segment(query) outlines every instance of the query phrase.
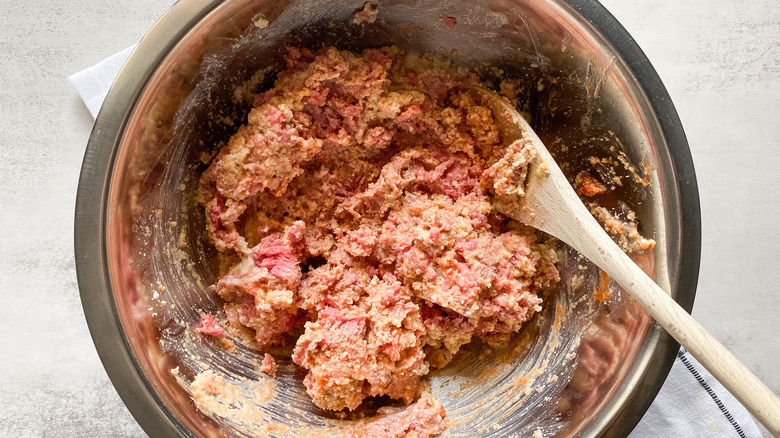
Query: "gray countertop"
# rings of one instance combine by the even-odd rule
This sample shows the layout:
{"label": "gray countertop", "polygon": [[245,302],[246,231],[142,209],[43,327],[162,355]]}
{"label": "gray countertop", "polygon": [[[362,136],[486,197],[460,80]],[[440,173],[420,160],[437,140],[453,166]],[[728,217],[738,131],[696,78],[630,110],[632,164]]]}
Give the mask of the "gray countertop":
{"label": "gray countertop", "polygon": [[[144,435],[118,397],[98,359],[83,316],[76,279],[73,252],[73,214],[80,164],[93,121],[66,77],[135,43],[171,4],[172,0],[135,0],[128,2],[99,2],[84,0],[16,1],[0,0],[3,25],[0,31],[0,137],[0,255],[0,291],[4,305],[0,307],[0,372],[0,436],[17,437],[138,437]],[[661,76],[676,106],[690,142],[701,194],[703,236],[701,270],[693,315],[775,392],[780,394],[780,317],[780,264],[777,254],[780,238],[776,225],[780,212],[780,4],[775,0],[738,1],[734,0],[602,0],[639,43]]]}

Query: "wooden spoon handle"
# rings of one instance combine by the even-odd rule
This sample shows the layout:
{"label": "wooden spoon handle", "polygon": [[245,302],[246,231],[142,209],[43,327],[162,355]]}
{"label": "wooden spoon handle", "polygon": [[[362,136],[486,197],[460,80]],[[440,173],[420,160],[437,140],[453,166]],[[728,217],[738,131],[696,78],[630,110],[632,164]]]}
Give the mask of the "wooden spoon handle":
{"label": "wooden spoon handle", "polygon": [[[522,217],[525,223],[532,225],[564,241],[596,264],[619,284],[671,335],[683,346],[751,412],[769,430],[776,436],[780,437],[780,399],[733,355],[683,309],[630,259],[608,235],[579,199],[546,149],[538,146],[540,159],[531,164],[525,204],[536,216],[523,212],[517,212],[513,217]],[[525,135],[538,145],[542,143],[529,127]],[[540,165],[550,170],[550,178],[538,177]]]}
{"label": "wooden spoon handle", "polygon": [[[589,225],[591,237],[599,237],[597,245],[592,242],[577,249],[602,269],[636,299],[643,308],[671,335],[683,346],[773,434],[780,437],[780,399],[730,352],[637,266],[609,237],[601,228],[595,220]],[[592,229],[594,225],[598,228],[597,232]]]}
{"label": "wooden spoon handle", "polygon": [[528,142],[535,148],[537,155],[529,162],[523,196],[518,199],[494,199],[494,206],[504,214],[556,237],[571,246],[597,265],[634,297],[639,304],[729,390],[762,423],[776,436],[780,437],[780,399],[638,267],[612,240],[588,211],[572,188],[549,152],[533,130],[508,101],[495,93],[480,87],[471,87],[471,91],[490,106],[505,142],[517,140]]}

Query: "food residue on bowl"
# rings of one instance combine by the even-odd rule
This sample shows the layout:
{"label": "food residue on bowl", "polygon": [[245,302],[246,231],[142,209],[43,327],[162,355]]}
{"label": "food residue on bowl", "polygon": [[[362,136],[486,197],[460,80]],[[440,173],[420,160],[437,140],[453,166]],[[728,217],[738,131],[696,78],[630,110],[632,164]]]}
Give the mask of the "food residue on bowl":
{"label": "food residue on bowl", "polygon": [[456,27],[457,23],[457,18],[455,17],[444,14],[440,17],[443,21],[449,28],[453,29]]}
{"label": "food residue on bowl", "polygon": [[582,171],[576,176],[575,181],[576,192],[581,195],[586,196],[593,196],[605,193],[607,191],[607,187],[586,171]]}
{"label": "food residue on bowl", "polygon": [[353,19],[353,24],[370,24],[375,22],[378,15],[378,6],[369,2],[365,2],[362,8],[355,12]]}
{"label": "food residue on bowl", "polygon": [[617,242],[622,249],[627,252],[642,251],[649,251],[655,247],[655,240],[644,237],[639,231],[635,213],[627,208],[623,208],[623,218],[607,209],[595,203],[590,203],[588,206],[593,216],[603,225],[605,229]]}
{"label": "food residue on bowl", "polygon": [[275,360],[271,354],[265,353],[261,364],[260,371],[273,378],[277,377],[276,376],[277,370],[277,365]]}
{"label": "food residue on bowl", "polygon": [[268,27],[270,23],[269,21],[264,14],[260,13],[257,13],[252,19],[252,21],[255,26],[256,27],[260,29],[264,29]]}

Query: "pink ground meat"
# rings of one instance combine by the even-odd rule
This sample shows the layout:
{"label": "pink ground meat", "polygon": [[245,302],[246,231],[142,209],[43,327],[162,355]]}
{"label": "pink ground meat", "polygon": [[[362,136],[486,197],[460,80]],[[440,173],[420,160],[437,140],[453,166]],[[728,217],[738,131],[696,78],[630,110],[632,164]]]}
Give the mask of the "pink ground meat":
{"label": "pink ground meat", "polygon": [[455,28],[457,24],[457,18],[452,16],[446,15],[442,15],[441,18],[444,22],[449,28]]}
{"label": "pink ground meat", "polygon": [[[315,404],[326,410],[356,409],[366,397],[385,395],[412,405],[379,426],[385,434],[353,436],[431,436],[443,430],[441,407],[420,389],[428,370],[446,365],[463,345],[478,337],[495,344],[519,329],[541,306],[540,291],[558,282],[555,253],[531,232],[498,213],[491,206],[488,189],[500,175],[492,168],[506,152],[489,108],[479,105],[462,86],[479,83],[475,75],[430,55],[407,54],[390,47],[355,54],[326,47],[318,51],[290,48],[273,90],[259,94],[247,122],[225,145],[201,177],[200,199],[206,210],[207,232],[222,255],[224,270],[217,285],[230,326],[251,331],[260,347],[295,341],[293,361],[308,371],[304,383]],[[415,431],[420,423],[437,432],[426,435]],[[304,333],[296,340],[289,337],[297,327]]]}
{"label": "pink ground meat", "polygon": [[413,404],[402,409],[392,408],[381,408],[378,417],[362,427],[347,432],[344,438],[426,438],[440,434],[445,430],[444,411],[440,403],[433,398],[429,393],[423,392],[420,398]]}
{"label": "pink ground meat", "polygon": [[260,371],[273,378],[275,378],[278,369],[277,364],[274,358],[269,353],[265,353],[261,364]]}
{"label": "pink ground meat", "polygon": [[196,331],[205,335],[216,337],[222,337],[226,336],[226,332],[219,324],[213,316],[209,314],[204,314],[201,318],[198,325],[195,329]]}

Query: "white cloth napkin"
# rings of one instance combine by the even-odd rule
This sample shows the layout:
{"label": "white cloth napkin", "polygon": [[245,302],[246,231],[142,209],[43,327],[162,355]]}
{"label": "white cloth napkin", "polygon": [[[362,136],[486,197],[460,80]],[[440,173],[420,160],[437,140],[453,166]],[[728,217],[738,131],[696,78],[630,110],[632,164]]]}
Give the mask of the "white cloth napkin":
{"label": "white cloth napkin", "polygon": [[[634,438],[648,438],[684,436],[690,438],[732,437],[739,438],[761,438],[762,434],[750,414],[734,397],[685,350],[681,349],[664,385],[653,403],[629,437]],[[69,77],[71,81],[92,115],[96,117],[115,77],[135,46],[118,53],[95,65]]]}
{"label": "white cloth napkin", "polygon": [[109,57],[95,65],[70,76],[69,79],[81,97],[93,118],[96,118],[100,109],[115,78],[123,65],[136,46],[134,45],[124,50]]}
{"label": "white cloth napkin", "polygon": [[676,436],[694,438],[725,437],[760,438],[762,434],[748,411],[694,358],[682,347],[666,380],[653,403],[630,435],[630,438],[672,437]]}

